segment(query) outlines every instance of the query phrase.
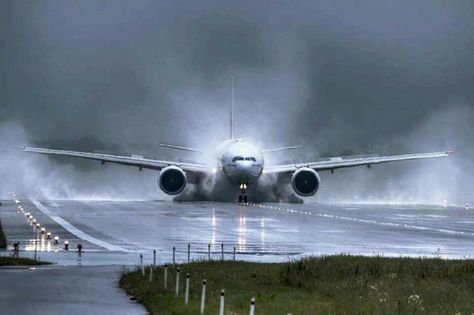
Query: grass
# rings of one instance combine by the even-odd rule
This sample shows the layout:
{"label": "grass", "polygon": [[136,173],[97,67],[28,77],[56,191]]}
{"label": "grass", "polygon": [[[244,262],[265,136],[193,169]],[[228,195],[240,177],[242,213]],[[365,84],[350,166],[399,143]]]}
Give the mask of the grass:
{"label": "grass", "polygon": [[[120,280],[120,286],[129,294],[133,296],[153,314],[199,314],[201,288],[203,278],[207,279],[208,287],[206,314],[217,314],[220,290],[224,288],[226,293],[225,314],[248,314],[250,298],[256,296],[256,314],[447,314],[471,314],[474,309],[474,260],[457,260],[367,257],[339,255],[316,258],[308,258],[281,264],[222,261],[202,261],[181,266],[181,281],[179,298],[174,296],[175,269],[170,267],[168,273],[168,290],[163,290],[163,267],[156,268],[153,283],[148,282],[148,267],[144,278],[140,269],[123,273]],[[184,305],[184,278],[187,272],[191,274],[190,299],[189,305]]]}
{"label": "grass", "polygon": [[49,262],[45,262],[31,259],[27,258],[17,258],[10,256],[0,256],[0,266],[33,266],[50,264]]}
{"label": "grass", "polygon": [[3,231],[1,220],[0,221],[0,249],[6,249],[7,247],[7,243],[6,238]]}

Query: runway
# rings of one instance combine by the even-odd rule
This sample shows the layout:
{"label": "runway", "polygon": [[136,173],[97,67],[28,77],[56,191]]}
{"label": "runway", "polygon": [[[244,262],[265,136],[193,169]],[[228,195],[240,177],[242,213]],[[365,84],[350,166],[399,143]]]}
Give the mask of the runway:
{"label": "runway", "polygon": [[[139,254],[143,255],[146,263],[151,263],[153,250],[157,250],[157,263],[168,263],[172,261],[173,245],[176,249],[176,262],[187,262],[187,248],[190,243],[191,259],[207,259],[209,243],[211,247],[211,259],[221,259],[221,244],[224,244],[224,259],[233,259],[234,246],[237,259],[266,262],[281,261],[307,255],[323,255],[345,253],[352,254],[398,256],[418,256],[454,258],[468,258],[474,255],[474,211],[458,207],[414,205],[319,204],[315,203],[295,204],[252,204],[246,205],[215,203],[176,203],[164,201],[55,201],[20,198],[22,207],[30,212],[53,236],[59,236],[59,245],[55,247],[53,241],[45,239],[36,246],[37,254],[40,258],[62,265],[136,265],[139,261]],[[9,242],[20,241],[21,255],[28,256],[34,255],[35,230],[17,209],[17,205],[11,201],[4,201],[0,209],[0,216]],[[63,240],[71,242],[69,251],[63,250]],[[79,257],[76,249],[79,243],[83,245],[84,251]]]}

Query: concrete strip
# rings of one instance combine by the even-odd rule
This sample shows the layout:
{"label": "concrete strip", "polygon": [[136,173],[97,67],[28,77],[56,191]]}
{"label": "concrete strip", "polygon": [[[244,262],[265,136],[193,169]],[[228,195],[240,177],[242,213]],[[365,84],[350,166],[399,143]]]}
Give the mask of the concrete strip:
{"label": "concrete strip", "polygon": [[105,315],[109,314],[118,315],[143,315],[147,313],[143,306],[135,302],[130,301],[129,297],[119,288],[117,282],[122,267],[114,266],[88,267],[65,267],[56,266],[52,267],[23,270],[0,270],[0,314],[44,315],[52,315],[67,314],[71,315],[88,314]]}
{"label": "concrete strip", "polygon": [[77,228],[59,216],[54,214],[50,211],[35,198],[30,198],[31,202],[41,211],[72,234],[79,238],[87,241],[91,243],[102,247],[110,251],[117,251],[128,252],[128,250],[116,245],[111,244],[105,241],[97,239],[82,231]]}

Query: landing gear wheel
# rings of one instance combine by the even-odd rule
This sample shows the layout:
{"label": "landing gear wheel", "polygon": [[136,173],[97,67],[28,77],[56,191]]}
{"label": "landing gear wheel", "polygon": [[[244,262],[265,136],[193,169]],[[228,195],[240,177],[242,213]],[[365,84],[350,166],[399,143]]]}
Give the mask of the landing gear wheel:
{"label": "landing gear wheel", "polygon": [[244,195],[243,200],[244,203],[247,203],[247,195]]}
{"label": "landing gear wheel", "polygon": [[239,203],[242,203],[243,199],[242,195],[240,195],[239,198]]}

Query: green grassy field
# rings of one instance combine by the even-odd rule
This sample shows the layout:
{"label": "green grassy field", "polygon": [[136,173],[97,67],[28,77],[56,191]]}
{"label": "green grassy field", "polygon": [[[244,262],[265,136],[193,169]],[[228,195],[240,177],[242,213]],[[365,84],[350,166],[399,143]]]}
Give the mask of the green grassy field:
{"label": "green grassy field", "polygon": [[[179,297],[174,295],[175,268],[170,266],[168,276],[168,290],[163,290],[163,266],[155,270],[153,283],[148,282],[148,267],[144,278],[139,269],[123,274],[120,280],[120,286],[129,294],[133,296],[153,314],[199,314],[200,297],[203,278],[208,280],[206,314],[217,314],[220,290],[225,289],[226,302],[225,306],[226,314],[248,314],[250,298],[256,297],[256,314],[439,314],[470,314],[474,312],[474,260],[419,259],[348,256],[329,256],[318,258],[309,258],[281,264],[266,264],[225,261],[197,262],[180,266],[181,270],[181,289]],[[191,275],[190,305],[184,305],[184,279],[187,272]]]}
{"label": "green grassy field", "polygon": [[3,230],[1,220],[0,221],[0,249],[6,249],[7,245],[7,243]]}

